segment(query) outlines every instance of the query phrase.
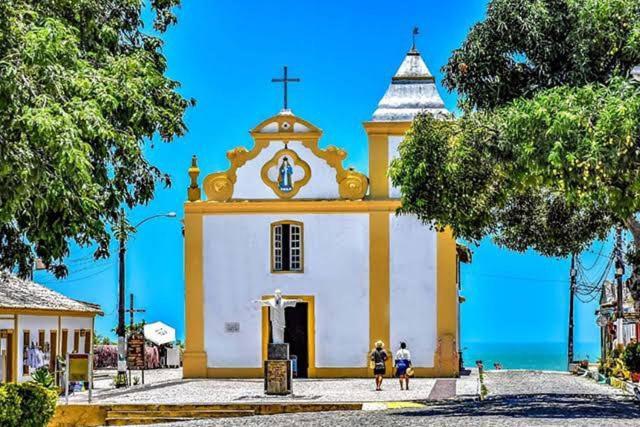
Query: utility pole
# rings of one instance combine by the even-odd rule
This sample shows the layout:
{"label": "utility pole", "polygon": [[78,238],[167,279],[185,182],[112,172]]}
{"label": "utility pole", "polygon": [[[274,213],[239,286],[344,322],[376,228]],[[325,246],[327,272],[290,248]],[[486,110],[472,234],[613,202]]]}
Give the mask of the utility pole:
{"label": "utility pole", "polygon": [[576,280],[577,272],[575,266],[575,261],[576,257],[573,253],[571,258],[570,281],[570,289],[569,312],[568,339],[568,363],[569,365],[573,362],[574,358],[574,297],[576,284]]}
{"label": "utility pole", "polygon": [[624,325],[623,320],[624,316],[623,299],[623,282],[622,278],[624,274],[624,264],[622,254],[622,232],[621,227],[617,227],[616,234],[615,257],[615,267],[616,289],[617,304],[616,317],[616,333],[618,344],[624,344]]}
{"label": "utility pole", "polygon": [[[119,228],[119,266],[118,299],[118,326],[116,332],[118,336],[118,380],[115,384],[122,384],[126,382],[126,373],[127,369],[126,354],[125,311],[125,260],[127,227],[125,216],[125,210],[121,209]],[[155,218],[165,217],[172,218],[176,217],[176,212],[167,212],[169,213],[153,215],[144,219],[129,229],[135,231],[144,223]]]}
{"label": "utility pole", "polygon": [[118,343],[118,359],[117,368],[119,380],[118,384],[122,384],[122,378],[126,379],[126,365],[125,342],[125,250],[125,236],[126,232],[125,227],[124,209],[122,209],[120,218],[119,243],[119,279],[118,302],[118,325],[117,329]]}

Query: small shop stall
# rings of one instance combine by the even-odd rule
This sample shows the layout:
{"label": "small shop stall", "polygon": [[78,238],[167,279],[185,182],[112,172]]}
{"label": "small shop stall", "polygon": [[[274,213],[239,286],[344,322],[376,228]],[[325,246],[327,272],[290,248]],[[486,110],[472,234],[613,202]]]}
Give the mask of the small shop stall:
{"label": "small shop stall", "polygon": [[19,382],[29,380],[31,375],[35,370],[44,366],[55,372],[56,368],[56,360],[58,356],[64,357],[68,354],[93,353],[92,341],[95,317],[104,314],[98,305],[72,299],[32,281],[22,279],[8,272],[0,272],[0,382]]}
{"label": "small shop stall", "polygon": [[160,366],[164,368],[169,367],[180,367],[180,350],[175,343],[175,329],[159,321],[144,326],[144,335],[146,340],[156,346],[158,349],[160,361]]}

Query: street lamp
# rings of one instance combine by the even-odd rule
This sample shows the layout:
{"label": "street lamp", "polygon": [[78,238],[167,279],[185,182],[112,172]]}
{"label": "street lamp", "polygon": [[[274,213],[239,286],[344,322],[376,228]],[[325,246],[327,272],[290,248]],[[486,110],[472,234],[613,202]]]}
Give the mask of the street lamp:
{"label": "street lamp", "polygon": [[[125,260],[126,242],[125,217],[124,208],[121,212],[119,240],[119,280],[118,303],[118,325],[117,329],[118,341],[118,380],[115,384],[124,384],[126,380],[126,367],[125,344]],[[134,231],[143,224],[148,221],[157,218],[165,217],[170,218],[174,218],[178,215],[174,212],[153,215],[142,220],[132,227]]]}

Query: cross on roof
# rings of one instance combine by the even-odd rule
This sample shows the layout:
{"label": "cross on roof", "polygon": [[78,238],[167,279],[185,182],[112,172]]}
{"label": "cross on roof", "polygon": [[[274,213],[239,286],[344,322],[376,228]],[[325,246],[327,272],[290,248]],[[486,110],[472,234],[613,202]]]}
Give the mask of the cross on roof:
{"label": "cross on roof", "polygon": [[412,42],[413,40],[412,47],[412,51],[415,51],[416,49],[416,36],[420,35],[419,34],[419,29],[417,26],[413,28],[412,35]]}
{"label": "cross on roof", "polygon": [[277,83],[283,83],[284,93],[284,110],[288,110],[288,83],[291,82],[300,82],[300,78],[289,78],[288,75],[288,67],[284,65],[284,74],[283,78],[274,78],[273,77],[272,82]]}

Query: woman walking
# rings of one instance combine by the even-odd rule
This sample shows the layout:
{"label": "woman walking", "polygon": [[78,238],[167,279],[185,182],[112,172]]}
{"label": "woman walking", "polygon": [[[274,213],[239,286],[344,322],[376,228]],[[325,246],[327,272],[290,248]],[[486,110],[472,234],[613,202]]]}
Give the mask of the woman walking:
{"label": "woman walking", "polygon": [[375,343],[375,349],[371,352],[370,357],[373,367],[375,379],[376,387],[376,391],[381,391],[381,387],[384,376],[386,372],[386,362],[388,358],[387,352],[384,348],[384,343],[380,340]]}
{"label": "woman walking", "polygon": [[397,352],[395,358],[396,376],[399,378],[401,390],[409,390],[409,376],[407,371],[411,366],[411,358],[409,350],[408,350],[405,342],[400,342],[400,348]]}

